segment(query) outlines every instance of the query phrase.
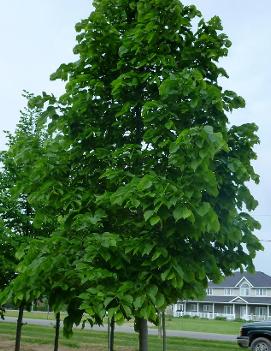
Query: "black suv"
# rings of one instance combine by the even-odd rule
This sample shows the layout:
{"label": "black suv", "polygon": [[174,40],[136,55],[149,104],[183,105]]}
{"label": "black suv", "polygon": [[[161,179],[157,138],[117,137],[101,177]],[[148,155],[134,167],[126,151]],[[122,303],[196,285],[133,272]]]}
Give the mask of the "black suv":
{"label": "black suv", "polygon": [[240,347],[251,347],[251,350],[256,351],[271,351],[271,321],[265,321],[261,322],[248,323],[243,325],[240,330],[240,335],[237,339],[237,342]]}

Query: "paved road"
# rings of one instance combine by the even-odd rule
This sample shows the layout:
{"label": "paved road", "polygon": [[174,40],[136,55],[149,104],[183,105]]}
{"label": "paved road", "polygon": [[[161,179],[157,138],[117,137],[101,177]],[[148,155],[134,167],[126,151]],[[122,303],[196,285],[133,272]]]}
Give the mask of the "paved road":
{"label": "paved road", "polygon": [[[195,332],[190,331],[172,330],[167,330],[167,336],[172,337],[181,337],[197,339],[208,340],[231,341],[235,341],[237,336],[231,335],[211,333]],[[55,323],[51,320],[35,319],[25,318],[24,323],[37,325],[48,326],[53,326]],[[124,325],[122,326],[116,326],[116,332],[129,333],[134,333],[134,328],[128,325]],[[91,329],[97,331],[107,331],[107,326],[99,327],[100,326],[95,326],[91,328],[89,325],[85,325],[85,329]],[[14,317],[5,317],[5,320],[0,320],[0,323],[10,322],[15,323],[18,319]],[[149,335],[158,335],[157,329],[149,328]]]}

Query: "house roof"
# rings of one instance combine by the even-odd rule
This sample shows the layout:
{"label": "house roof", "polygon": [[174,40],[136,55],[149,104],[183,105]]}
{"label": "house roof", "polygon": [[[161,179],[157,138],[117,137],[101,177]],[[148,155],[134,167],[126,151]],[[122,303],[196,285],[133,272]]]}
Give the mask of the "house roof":
{"label": "house roof", "polygon": [[203,301],[210,302],[229,302],[235,297],[233,296],[206,296],[203,300]]}
{"label": "house roof", "polygon": [[242,297],[243,299],[249,303],[266,304],[271,304],[271,297]]}
{"label": "house roof", "polygon": [[[252,297],[226,296],[207,296],[201,300],[198,301],[200,302],[213,303],[228,303],[245,304],[245,303],[261,305],[267,305],[265,304],[271,305],[271,297]],[[186,301],[189,302],[194,302],[196,301],[190,300]],[[243,301],[238,301],[241,300]]]}
{"label": "house roof", "polygon": [[244,278],[249,282],[250,282],[253,287],[270,287],[271,289],[271,277],[264,273],[259,271],[258,271],[254,273],[243,272],[245,273],[236,272],[232,275],[228,277],[225,278],[221,283],[217,284],[213,283],[214,282],[209,282],[209,287],[222,287],[220,288],[227,287],[234,287]]}

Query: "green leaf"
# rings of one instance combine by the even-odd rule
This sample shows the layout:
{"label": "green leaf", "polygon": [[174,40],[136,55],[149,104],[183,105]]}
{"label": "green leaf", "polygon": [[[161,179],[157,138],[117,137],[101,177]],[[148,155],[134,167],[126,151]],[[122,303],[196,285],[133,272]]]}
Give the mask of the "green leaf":
{"label": "green leaf", "polygon": [[154,211],[152,210],[148,210],[144,212],[144,217],[145,221],[148,221],[150,217],[154,214]]}
{"label": "green leaf", "polygon": [[132,316],[132,312],[129,306],[123,305],[122,306],[122,307],[125,313],[125,317],[128,318]]}
{"label": "green leaf", "polygon": [[165,307],[165,299],[162,293],[158,292],[158,294],[156,296],[156,306],[159,308],[157,309],[162,309],[160,308]]}
{"label": "green leaf", "polygon": [[142,252],[142,256],[147,255],[149,255],[153,248],[155,244],[151,243],[144,243],[144,248]]}
{"label": "green leaf", "polygon": [[165,125],[166,128],[170,130],[171,129],[175,129],[175,126],[173,121],[171,120],[169,120]]}
{"label": "green leaf", "polygon": [[160,220],[160,217],[156,215],[150,218],[150,224],[153,226],[157,224]]}
{"label": "green leaf", "polygon": [[181,206],[179,206],[175,208],[173,212],[174,219],[177,221],[181,219],[185,219],[189,218],[192,214],[192,212],[189,208]]}
{"label": "green leaf", "polygon": [[148,293],[154,297],[155,298],[158,291],[158,287],[154,285],[151,285],[148,289]]}
{"label": "green leaf", "polygon": [[165,271],[161,273],[161,280],[164,281],[166,280],[169,275],[171,271],[171,268],[170,268]]}
{"label": "green leaf", "polygon": [[152,256],[152,261],[154,261],[162,255],[162,250],[160,248],[156,248],[156,250]]}
{"label": "green leaf", "polygon": [[26,249],[25,245],[21,245],[17,251],[16,252],[15,257],[19,260],[25,255],[25,251]]}
{"label": "green leaf", "polygon": [[211,208],[210,204],[206,202],[203,202],[199,208],[197,209],[197,213],[202,217],[203,217],[208,213]]}
{"label": "green leaf", "polygon": [[144,296],[137,296],[133,303],[133,304],[135,308],[136,309],[140,309],[143,305],[146,297]]}
{"label": "green leaf", "polygon": [[148,175],[147,175],[143,177],[138,184],[138,189],[140,190],[144,190],[148,189],[152,186],[153,182],[153,177]]}
{"label": "green leaf", "polygon": [[169,148],[169,152],[173,154],[174,153],[175,153],[180,149],[180,145],[175,142],[173,143],[171,143]]}
{"label": "green leaf", "polygon": [[126,47],[122,46],[119,48],[119,56],[121,57],[126,53],[129,51]]}

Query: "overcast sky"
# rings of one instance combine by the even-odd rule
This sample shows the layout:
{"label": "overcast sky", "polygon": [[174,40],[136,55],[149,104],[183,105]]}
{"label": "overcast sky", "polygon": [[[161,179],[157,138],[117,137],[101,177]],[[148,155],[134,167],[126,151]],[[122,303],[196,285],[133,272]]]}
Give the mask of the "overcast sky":
{"label": "overcast sky", "polygon": [[[0,149],[4,148],[5,142],[2,130],[14,130],[19,117],[19,110],[24,107],[24,101],[21,94],[24,89],[37,94],[43,91],[58,93],[62,91],[62,84],[49,81],[49,76],[61,63],[73,60],[72,49],[75,43],[75,35],[74,26],[79,20],[88,16],[92,9],[90,0],[14,0],[1,2],[0,23],[0,42],[1,46],[0,67],[1,82],[0,87],[1,124],[0,129]],[[225,31],[233,42],[229,55],[222,63],[230,75],[230,79],[223,83],[224,87],[236,91],[246,99],[247,104],[246,108],[230,115],[231,124],[239,124],[249,122],[256,122],[259,127],[259,135],[262,143],[257,147],[258,159],[255,163],[256,170],[261,175],[261,182],[259,186],[251,186],[252,191],[260,203],[254,215],[262,223],[262,228],[257,234],[261,240],[270,240],[271,208],[270,204],[271,194],[270,157],[271,143],[270,132],[271,122],[269,116],[271,109],[271,90],[270,86],[271,76],[271,24],[270,20],[271,0],[252,1],[222,0],[195,0],[191,1],[183,0],[185,4],[194,3],[202,12],[206,20],[216,14],[221,17]],[[265,251],[258,254],[255,260],[256,269],[271,275],[270,255],[271,249],[271,243],[264,242]]]}

